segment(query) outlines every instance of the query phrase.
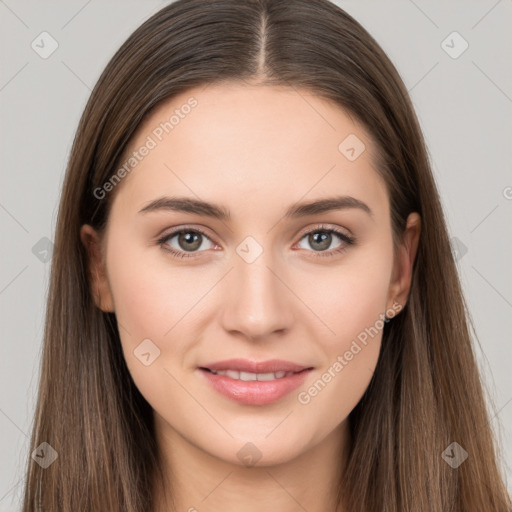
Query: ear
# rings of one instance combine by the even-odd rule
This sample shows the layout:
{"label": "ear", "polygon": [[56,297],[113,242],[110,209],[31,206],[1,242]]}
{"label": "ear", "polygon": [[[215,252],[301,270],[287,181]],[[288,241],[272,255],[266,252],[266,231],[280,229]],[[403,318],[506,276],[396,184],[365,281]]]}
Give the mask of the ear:
{"label": "ear", "polygon": [[106,273],[106,266],[103,259],[102,248],[102,242],[100,237],[96,230],[89,225],[86,224],[81,227],[80,234],[81,241],[86,250],[87,256],[88,274],[90,281],[91,290],[96,304],[98,308],[105,312],[114,312],[114,306],[113,299]]}
{"label": "ear", "polygon": [[398,248],[394,265],[392,277],[389,289],[388,300],[388,308],[395,302],[398,302],[403,308],[407,301],[411,285],[413,265],[415,260],[419,241],[421,226],[421,219],[418,213],[412,212],[408,217],[402,240]]}

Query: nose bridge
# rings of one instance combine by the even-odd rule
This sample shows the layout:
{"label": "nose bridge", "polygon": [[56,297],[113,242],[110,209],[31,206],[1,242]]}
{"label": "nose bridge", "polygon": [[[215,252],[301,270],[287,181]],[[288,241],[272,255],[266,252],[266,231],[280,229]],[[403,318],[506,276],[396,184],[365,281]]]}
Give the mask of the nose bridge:
{"label": "nose bridge", "polygon": [[290,305],[290,293],[278,277],[280,273],[278,262],[273,256],[273,251],[269,248],[265,248],[254,239],[247,237],[237,248],[234,257],[234,267],[228,279],[227,299],[224,304],[225,308],[223,318],[225,330],[235,330],[244,333],[247,337],[256,338],[268,335],[275,331],[290,327],[292,320]]}

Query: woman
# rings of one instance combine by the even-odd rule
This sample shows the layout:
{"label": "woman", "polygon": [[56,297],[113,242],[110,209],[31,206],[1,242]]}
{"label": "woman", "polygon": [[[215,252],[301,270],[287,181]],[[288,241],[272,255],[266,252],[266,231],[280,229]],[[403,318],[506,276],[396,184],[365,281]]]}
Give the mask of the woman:
{"label": "woman", "polygon": [[355,20],[327,0],[176,1],[158,12],[131,35],[107,66],[86,105],[71,152],[60,205],[48,303],[41,378],[23,510],[146,511],[183,510],[376,511],[509,511],[512,506],[503,484],[475,360],[462,295],[441,206],[419,126],[404,85],[383,50]]}

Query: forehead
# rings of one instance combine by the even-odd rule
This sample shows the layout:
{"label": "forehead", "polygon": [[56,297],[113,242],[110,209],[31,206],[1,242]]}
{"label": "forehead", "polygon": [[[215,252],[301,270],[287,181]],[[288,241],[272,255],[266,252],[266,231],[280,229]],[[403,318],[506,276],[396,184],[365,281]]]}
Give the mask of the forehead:
{"label": "forehead", "polygon": [[279,205],[286,196],[293,202],[305,197],[337,193],[364,196],[366,201],[386,203],[385,187],[375,167],[376,148],[368,132],[346,111],[331,101],[318,97],[310,92],[289,87],[262,86],[231,83],[227,84],[212,84],[187,90],[159,105],[139,127],[123,156],[122,162],[129,171],[118,186],[115,201],[126,208],[139,209],[149,201],[163,195],[187,195],[214,200],[218,203],[238,204],[241,208],[248,207],[248,199],[259,203],[261,208],[267,208],[268,204]]}

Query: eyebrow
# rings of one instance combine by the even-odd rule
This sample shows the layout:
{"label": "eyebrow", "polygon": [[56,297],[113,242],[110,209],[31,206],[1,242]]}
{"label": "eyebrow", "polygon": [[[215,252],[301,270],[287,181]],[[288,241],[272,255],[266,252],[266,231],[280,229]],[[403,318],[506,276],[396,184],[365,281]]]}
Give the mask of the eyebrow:
{"label": "eyebrow", "polygon": [[[140,210],[139,213],[145,213],[163,210],[175,211],[201,215],[225,221],[229,221],[231,217],[229,210],[220,205],[188,197],[161,197],[152,201]],[[308,202],[298,203],[293,204],[285,211],[284,218],[298,218],[337,210],[354,209],[360,209],[373,217],[373,213],[367,204],[351,196],[337,196],[335,197],[319,199]]]}

